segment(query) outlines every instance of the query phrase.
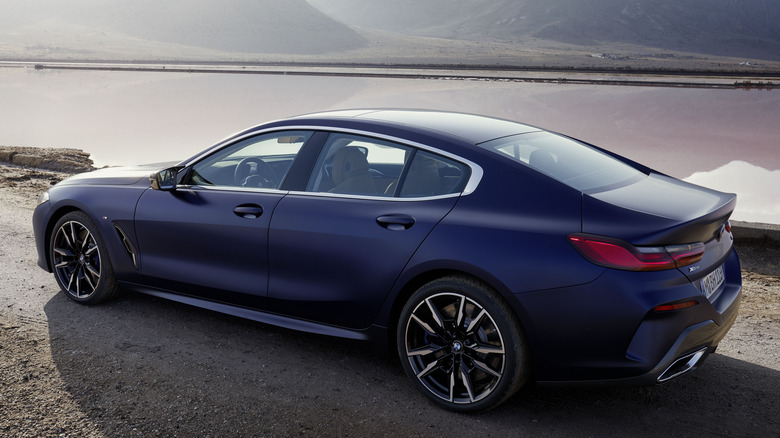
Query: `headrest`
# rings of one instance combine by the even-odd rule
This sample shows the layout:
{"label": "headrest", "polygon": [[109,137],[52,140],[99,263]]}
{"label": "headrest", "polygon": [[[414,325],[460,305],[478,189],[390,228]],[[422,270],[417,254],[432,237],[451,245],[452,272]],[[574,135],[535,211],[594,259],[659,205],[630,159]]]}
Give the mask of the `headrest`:
{"label": "headrest", "polygon": [[333,168],[333,182],[338,185],[345,180],[356,175],[367,172],[369,168],[369,165],[366,156],[358,147],[352,146],[347,146],[337,151],[334,157]]}

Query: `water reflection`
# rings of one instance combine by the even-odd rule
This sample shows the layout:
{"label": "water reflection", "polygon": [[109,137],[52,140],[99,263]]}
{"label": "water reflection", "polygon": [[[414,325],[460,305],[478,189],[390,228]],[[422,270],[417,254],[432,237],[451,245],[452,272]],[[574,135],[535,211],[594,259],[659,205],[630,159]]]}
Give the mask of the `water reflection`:
{"label": "water reflection", "polygon": [[[0,145],[79,148],[90,152],[97,165],[116,165],[184,159],[234,132],[267,120],[314,111],[359,107],[414,107],[471,112],[516,120],[569,134],[617,152],[678,178],[698,172],[707,172],[738,160],[759,165],[771,171],[780,170],[780,124],[776,123],[780,108],[780,92],[761,91],[659,88],[431,80],[134,72],[67,71],[0,68],[0,118],[3,128],[0,132]],[[740,194],[740,211],[746,195]]]}
{"label": "water reflection", "polygon": [[737,207],[731,219],[746,221],[780,224],[780,170],[770,170],[742,161],[733,161],[709,172],[697,172],[684,179],[689,182],[726,192],[738,193]]}

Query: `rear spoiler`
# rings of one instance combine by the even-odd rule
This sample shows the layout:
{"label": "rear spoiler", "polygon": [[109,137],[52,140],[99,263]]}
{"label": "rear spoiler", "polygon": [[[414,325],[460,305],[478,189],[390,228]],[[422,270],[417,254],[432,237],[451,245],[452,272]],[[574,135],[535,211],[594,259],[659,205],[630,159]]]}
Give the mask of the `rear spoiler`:
{"label": "rear spoiler", "polygon": [[583,194],[582,203],[583,220],[582,232],[618,238],[636,245],[670,245],[697,242],[707,242],[719,234],[722,226],[730,217],[736,206],[736,194],[719,192],[662,175],[653,173],[642,181],[609,191],[592,194]]}

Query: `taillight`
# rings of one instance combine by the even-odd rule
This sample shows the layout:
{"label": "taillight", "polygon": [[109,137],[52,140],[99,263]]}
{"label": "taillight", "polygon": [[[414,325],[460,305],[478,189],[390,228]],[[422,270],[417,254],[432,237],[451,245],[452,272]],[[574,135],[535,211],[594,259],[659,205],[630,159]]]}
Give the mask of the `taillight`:
{"label": "taillight", "polygon": [[665,249],[675,261],[677,267],[683,267],[697,262],[701,260],[704,254],[705,246],[702,242],[698,242],[689,244],[666,246]]}
{"label": "taillight", "polygon": [[617,269],[637,271],[651,271],[664,270],[682,267],[699,261],[703,257],[704,249],[704,244],[700,242],[682,245],[674,245],[663,247],[638,247],[619,239],[580,233],[568,235],[569,242],[588,260],[598,265]]}
{"label": "taillight", "polygon": [[687,308],[692,307],[699,304],[697,300],[689,300],[687,301],[674,303],[672,304],[659,305],[654,307],[653,310],[660,312],[673,311]]}

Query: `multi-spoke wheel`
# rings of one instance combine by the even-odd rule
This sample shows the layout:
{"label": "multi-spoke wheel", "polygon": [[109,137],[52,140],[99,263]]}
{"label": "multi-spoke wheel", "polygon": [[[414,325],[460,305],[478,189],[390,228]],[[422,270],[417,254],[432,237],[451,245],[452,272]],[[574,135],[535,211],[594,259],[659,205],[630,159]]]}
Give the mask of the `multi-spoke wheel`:
{"label": "multi-spoke wheel", "polygon": [[63,216],[56,224],[50,242],[50,255],[55,277],[59,285],[69,298],[85,304],[94,304],[110,298],[117,292],[117,287],[113,271],[110,264],[103,240],[92,221],[83,212],[72,212]]}
{"label": "multi-spoke wheel", "polygon": [[530,374],[527,349],[519,323],[509,307],[496,292],[479,283],[463,277],[446,277],[427,284],[412,295],[401,313],[398,330],[398,348],[404,368],[408,375],[429,398],[449,409],[460,411],[483,411],[498,405],[517,391],[525,382]]}

